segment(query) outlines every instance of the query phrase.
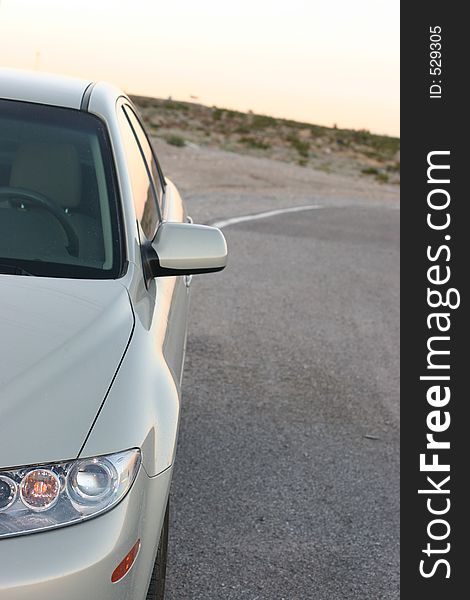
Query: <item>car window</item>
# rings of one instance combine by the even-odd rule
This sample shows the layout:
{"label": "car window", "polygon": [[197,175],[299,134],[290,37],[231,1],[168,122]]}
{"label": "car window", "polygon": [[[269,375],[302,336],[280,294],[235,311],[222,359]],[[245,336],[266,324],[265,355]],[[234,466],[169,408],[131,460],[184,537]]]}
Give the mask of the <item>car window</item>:
{"label": "car window", "polygon": [[162,214],[162,206],[164,191],[164,179],[159,165],[155,157],[155,154],[148,138],[144,130],[133,109],[129,105],[125,105],[123,108],[130,122],[145,157],[146,162],[150,169],[151,174],[157,193],[160,211]]}
{"label": "car window", "polygon": [[118,203],[110,146],[105,127],[99,118],[81,111],[8,100],[0,100],[0,272],[25,272],[41,276],[80,278],[117,278],[121,273],[123,261],[120,235]]}
{"label": "car window", "polygon": [[156,192],[149,168],[146,163],[143,153],[132,128],[129,120],[124,111],[123,106],[118,111],[118,117],[125,149],[132,189],[136,216],[147,239],[151,241],[155,234],[160,218]]}

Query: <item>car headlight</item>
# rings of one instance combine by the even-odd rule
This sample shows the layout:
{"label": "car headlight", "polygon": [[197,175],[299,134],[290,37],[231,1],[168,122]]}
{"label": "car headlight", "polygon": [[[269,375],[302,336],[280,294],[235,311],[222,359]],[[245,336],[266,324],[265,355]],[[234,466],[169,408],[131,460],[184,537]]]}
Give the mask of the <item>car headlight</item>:
{"label": "car headlight", "polygon": [[27,534],[51,529],[77,523],[103,513],[114,507],[127,493],[135,480],[141,461],[140,451],[136,448],[122,452],[101,456],[45,465],[25,467],[0,471],[0,538]]}

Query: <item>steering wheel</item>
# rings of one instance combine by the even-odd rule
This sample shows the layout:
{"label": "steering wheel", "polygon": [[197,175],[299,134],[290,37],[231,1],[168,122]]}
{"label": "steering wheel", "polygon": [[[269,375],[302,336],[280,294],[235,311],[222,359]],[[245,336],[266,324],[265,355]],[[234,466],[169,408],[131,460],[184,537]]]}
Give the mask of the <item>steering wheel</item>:
{"label": "steering wheel", "polygon": [[21,203],[29,203],[44,208],[58,220],[67,237],[68,243],[66,247],[69,254],[78,258],[79,250],[79,239],[75,231],[67,219],[66,215],[60,206],[55,202],[46,196],[38,192],[18,187],[0,186],[0,203],[9,198],[21,199]]}

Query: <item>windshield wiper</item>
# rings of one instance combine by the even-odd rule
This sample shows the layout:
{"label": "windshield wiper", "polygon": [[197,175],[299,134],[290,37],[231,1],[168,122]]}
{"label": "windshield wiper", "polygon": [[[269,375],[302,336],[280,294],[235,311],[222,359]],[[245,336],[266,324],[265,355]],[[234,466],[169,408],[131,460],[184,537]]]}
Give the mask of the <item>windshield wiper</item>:
{"label": "windshield wiper", "polygon": [[17,275],[30,276],[34,276],[33,274],[25,270],[21,267],[14,265],[4,264],[0,263],[0,274],[8,274]]}

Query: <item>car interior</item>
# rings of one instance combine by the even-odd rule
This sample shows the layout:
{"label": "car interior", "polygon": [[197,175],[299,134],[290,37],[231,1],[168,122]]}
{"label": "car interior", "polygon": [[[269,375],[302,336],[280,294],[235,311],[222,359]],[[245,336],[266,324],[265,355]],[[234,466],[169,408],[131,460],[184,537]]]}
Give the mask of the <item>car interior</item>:
{"label": "car interior", "polygon": [[[105,269],[112,265],[112,233],[108,194],[103,163],[98,140],[93,134],[69,130],[42,124],[27,124],[18,120],[0,118],[0,129],[2,133],[0,141],[0,258],[11,258],[81,265]],[[75,244],[71,244],[71,238],[75,239]]]}

